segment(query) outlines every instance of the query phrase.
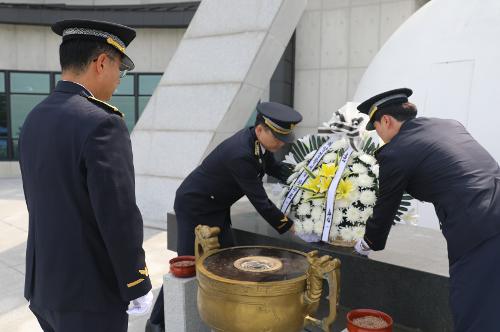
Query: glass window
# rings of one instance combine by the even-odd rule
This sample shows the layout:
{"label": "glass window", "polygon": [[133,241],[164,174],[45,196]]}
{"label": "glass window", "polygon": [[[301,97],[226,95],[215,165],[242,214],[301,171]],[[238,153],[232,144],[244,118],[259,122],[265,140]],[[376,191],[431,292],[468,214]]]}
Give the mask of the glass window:
{"label": "glass window", "polygon": [[142,95],[152,95],[161,78],[162,75],[139,75],[139,94]]}
{"label": "glass window", "polygon": [[139,117],[141,116],[148,102],[151,97],[149,96],[139,96],[138,99],[138,105]]}
{"label": "glass window", "polygon": [[8,135],[7,116],[6,94],[0,94],[0,137],[5,137]]}
{"label": "glass window", "polygon": [[120,80],[120,83],[116,90],[115,89],[114,95],[133,95],[134,93],[134,76],[132,75],[128,75],[126,76]]}
{"label": "glass window", "polygon": [[0,92],[5,92],[5,74],[4,72],[0,72]]}
{"label": "glass window", "polygon": [[11,95],[11,112],[12,138],[18,138],[23,124],[26,117],[31,110],[47,96],[45,95],[32,95],[20,94],[18,95]]}
{"label": "glass window", "polygon": [[4,139],[0,139],[0,159],[7,159],[8,154],[7,153],[7,140],[5,137]]}
{"label": "glass window", "polygon": [[50,87],[50,77],[48,73],[11,73],[10,77],[11,79],[11,93],[49,93]]}
{"label": "glass window", "polygon": [[135,118],[135,98],[132,96],[113,96],[109,103],[114,106],[118,108],[120,112],[124,113],[125,116],[124,119],[129,130],[131,132],[136,123]]}
{"label": "glass window", "polygon": [[61,75],[60,73],[56,73],[54,77],[54,81],[57,86],[57,83],[60,79],[61,81]]}
{"label": "glass window", "polygon": [[12,140],[13,148],[13,153],[12,153],[14,158],[12,159],[17,160],[19,160],[18,141],[18,139],[14,139]]}

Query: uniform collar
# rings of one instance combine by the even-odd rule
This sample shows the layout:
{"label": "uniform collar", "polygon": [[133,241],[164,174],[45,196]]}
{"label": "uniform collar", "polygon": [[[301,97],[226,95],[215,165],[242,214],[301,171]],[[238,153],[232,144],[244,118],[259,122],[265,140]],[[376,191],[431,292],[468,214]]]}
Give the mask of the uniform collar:
{"label": "uniform collar", "polygon": [[391,141],[385,144],[384,144],[380,147],[374,152],[374,156],[377,158],[380,153],[381,152],[382,152],[385,147],[392,143],[393,146],[394,144],[394,142],[397,141],[402,134],[404,130],[407,130],[408,126],[409,126],[413,119],[408,119],[410,120],[406,120],[401,126],[399,131],[391,140]]}
{"label": "uniform collar", "polygon": [[55,88],[55,91],[60,92],[75,94],[79,94],[85,96],[85,97],[92,96],[94,95],[84,86],[82,84],[71,81],[65,80],[59,80]]}

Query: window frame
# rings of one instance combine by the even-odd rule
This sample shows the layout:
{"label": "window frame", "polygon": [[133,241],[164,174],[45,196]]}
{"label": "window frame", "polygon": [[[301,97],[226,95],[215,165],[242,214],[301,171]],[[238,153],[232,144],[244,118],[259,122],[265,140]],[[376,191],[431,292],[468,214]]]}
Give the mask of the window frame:
{"label": "window frame", "polygon": [[[59,71],[49,71],[27,70],[0,70],[4,77],[4,92],[0,92],[0,94],[5,95],[6,103],[7,137],[0,136],[0,139],[7,139],[7,157],[0,157],[0,162],[5,161],[17,161],[18,159],[14,150],[14,141],[18,140],[18,138],[13,139],[12,116],[12,108],[11,97],[17,95],[35,95],[48,96],[54,89],[57,83],[55,76],[62,73]],[[11,73],[36,74],[49,74],[49,93],[12,92],[11,88]],[[136,124],[139,118],[139,97],[151,97],[153,94],[139,94],[140,89],[139,85],[140,83],[139,76],[141,75],[162,76],[164,73],[148,72],[132,72],[127,74],[127,76],[133,75],[133,88],[132,94],[117,94],[112,96],[128,96],[133,97],[134,117],[134,123]]]}

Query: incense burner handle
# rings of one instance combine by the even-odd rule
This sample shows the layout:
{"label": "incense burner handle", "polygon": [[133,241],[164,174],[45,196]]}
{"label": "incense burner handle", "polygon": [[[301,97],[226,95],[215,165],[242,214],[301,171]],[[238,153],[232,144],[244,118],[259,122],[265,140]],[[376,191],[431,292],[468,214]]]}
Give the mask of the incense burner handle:
{"label": "incense burner handle", "polygon": [[[312,251],[307,254],[307,258],[310,264],[307,274],[307,286],[303,296],[304,303],[307,307],[308,314],[305,318],[305,324],[310,324],[319,327],[325,332],[330,331],[331,326],[336,318],[339,300],[340,286],[340,266],[341,264],[339,259],[334,259],[330,256],[326,256],[318,257],[318,251]],[[328,281],[329,296],[328,294],[329,304],[329,315],[321,320],[310,315],[318,308],[323,286],[323,280]]]}
{"label": "incense burner handle", "polygon": [[220,245],[218,239],[218,235],[220,232],[220,227],[211,227],[204,225],[198,225],[195,229],[195,254],[196,262],[204,254],[208,252],[216,250],[220,248]]}

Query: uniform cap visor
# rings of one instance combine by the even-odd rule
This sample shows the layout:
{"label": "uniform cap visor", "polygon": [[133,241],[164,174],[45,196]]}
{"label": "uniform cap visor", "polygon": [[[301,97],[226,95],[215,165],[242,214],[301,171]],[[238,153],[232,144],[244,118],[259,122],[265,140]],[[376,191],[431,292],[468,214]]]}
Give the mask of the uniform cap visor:
{"label": "uniform cap visor", "polygon": [[286,135],[278,133],[275,132],[271,130],[271,131],[275,137],[276,138],[281,141],[285,143],[291,143],[295,141],[295,135],[292,131],[291,133]]}

